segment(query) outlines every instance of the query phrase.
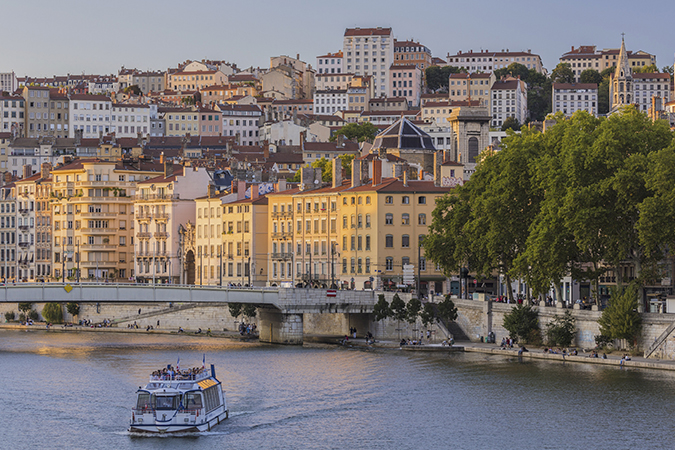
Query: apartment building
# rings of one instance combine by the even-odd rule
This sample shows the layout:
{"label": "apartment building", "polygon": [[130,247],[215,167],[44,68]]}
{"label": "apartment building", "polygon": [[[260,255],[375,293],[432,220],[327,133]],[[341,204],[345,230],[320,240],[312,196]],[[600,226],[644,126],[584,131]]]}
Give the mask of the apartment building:
{"label": "apartment building", "polygon": [[222,115],[222,132],[223,136],[239,136],[239,145],[254,146],[259,145],[259,128],[262,123],[262,111],[258,105],[241,105],[219,104],[215,109],[220,111]]}
{"label": "apartment building", "polygon": [[50,129],[50,122],[49,118],[50,114],[49,101],[50,88],[41,86],[24,86],[22,94],[26,104],[25,136],[30,137],[37,137],[47,135]]}
{"label": "apartment building", "polygon": [[107,279],[130,280],[134,275],[134,199],[137,182],[157,176],[157,165],[138,162],[132,163],[99,161],[95,159],[80,159],[52,170],[52,180],[51,209],[53,221],[53,274],[56,279],[79,277],[83,279]]}
{"label": "apartment building", "polygon": [[574,84],[566,83],[554,83],[552,89],[552,113],[561,112],[569,117],[577,111],[584,110],[597,117],[598,111],[598,86],[594,83],[578,83]]}
{"label": "apartment building", "polygon": [[176,91],[198,91],[206,87],[216,85],[223,85],[228,84],[227,77],[221,70],[206,70],[204,71],[177,71],[166,75],[167,83],[167,88]]}
{"label": "apartment building", "polygon": [[[134,219],[136,223],[136,240],[133,248],[136,268],[135,274],[137,282],[165,284],[163,283],[178,284],[185,269],[181,255],[178,229],[181,225],[196,221],[196,198],[203,196],[207,192],[211,179],[205,168],[175,166],[171,161],[163,161],[163,174],[137,183],[137,188],[134,200]],[[199,210],[199,218],[203,211]]]}
{"label": "apartment building", "polygon": [[321,91],[317,90],[314,95],[314,100],[313,109],[316,114],[333,114],[339,111],[348,110],[348,99],[349,97],[346,89],[340,89],[338,90],[327,90]]}
{"label": "apartment building", "polygon": [[327,73],[323,74],[317,74],[315,78],[316,82],[316,91],[333,90],[348,89],[351,85],[353,74],[348,73],[338,74]]}
{"label": "apartment building", "polygon": [[82,130],[80,135],[84,138],[98,138],[100,133],[107,134],[111,132],[112,126],[111,118],[112,108],[112,100],[108,97],[102,95],[80,94],[73,94],[69,95],[68,110],[66,114],[70,113],[70,122],[69,137],[74,139],[76,130]]}
{"label": "apartment building", "polygon": [[478,101],[479,105],[489,107],[491,98],[490,94],[490,90],[496,81],[496,78],[493,72],[485,73],[464,73],[450,74],[449,81],[449,87],[448,98],[451,102],[471,100],[472,101]]}
{"label": "apartment building", "polygon": [[131,137],[135,138],[140,134],[146,137],[149,133],[150,125],[150,106],[143,104],[116,103],[112,105],[110,131],[116,133],[117,138]]}
{"label": "apartment building", "polygon": [[[566,63],[570,65],[575,77],[575,82],[579,82],[580,75],[584,70],[591,69],[601,72],[606,69],[617,65],[620,55],[620,48],[616,49],[605,49],[599,50],[595,45],[583,45],[575,48],[573,45],[570,51],[563,54],[559,59],[560,63]],[[634,52],[627,51],[628,66],[632,69],[634,69],[656,64],[656,56],[643,51]]]}
{"label": "apartment building", "polygon": [[544,73],[544,69],[540,56],[532,53],[530,49],[526,51],[516,52],[512,52],[508,49],[498,52],[483,50],[476,52],[472,50],[465,52],[460,51],[453,55],[447,54],[447,65],[459,68],[469,72],[492,72],[499,69],[508,67],[512,63],[518,63],[523,65],[529,69],[533,69],[540,73]]}
{"label": "apartment building", "polygon": [[421,69],[417,66],[413,64],[399,64],[390,66],[390,80],[391,85],[387,95],[390,97],[402,97],[406,99],[409,108],[418,107],[420,103],[420,98],[422,89],[423,75]]}
{"label": "apartment building", "polygon": [[378,28],[346,28],[343,39],[343,53],[344,57],[343,70],[348,73],[371,76],[375,97],[383,97],[387,95],[390,82],[389,68],[394,61],[394,46],[392,28]]}
{"label": "apartment building", "polygon": [[128,87],[133,85],[138,86],[142,93],[146,95],[151,92],[163,91],[165,88],[165,72],[140,71],[136,69],[128,69],[122,68],[118,74],[119,89],[123,90]]}
{"label": "apartment building", "polygon": [[3,282],[11,280],[16,281],[18,272],[16,264],[17,260],[18,247],[16,239],[17,228],[16,227],[18,211],[17,210],[17,195],[15,183],[9,181],[12,177],[5,173],[0,186],[0,276]]}
{"label": "apartment building", "polygon": [[431,66],[432,60],[431,50],[418,42],[410,40],[400,41],[394,39],[394,59],[392,63],[394,66],[401,65],[414,65],[424,74],[425,69]]}
{"label": "apartment building", "polygon": [[343,51],[339,51],[335,53],[330,53],[323,55],[317,57],[317,75],[322,74],[338,74],[343,73]]}
{"label": "apartment building", "polygon": [[17,136],[21,136],[24,130],[25,118],[25,101],[23,97],[18,95],[8,94],[6,95],[0,92],[0,133],[11,133]]}
{"label": "apartment building", "polygon": [[527,101],[527,87],[524,81],[512,77],[508,77],[498,81],[493,84],[491,90],[491,110],[492,114],[491,127],[500,127],[508,117],[513,117],[522,125],[528,118]]}

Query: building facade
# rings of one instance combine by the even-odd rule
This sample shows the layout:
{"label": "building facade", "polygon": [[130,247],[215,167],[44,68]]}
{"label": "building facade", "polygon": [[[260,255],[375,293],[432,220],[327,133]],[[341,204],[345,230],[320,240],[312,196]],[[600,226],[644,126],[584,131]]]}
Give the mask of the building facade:
{"label": "building facade", "polygon": [[561,112],[569,117],[579,110],[584,110],[592,115],[597,117],[598,111],[598,86],[594,83],[589,83],[585,84],[581,83],[574,84],[564,83],[554,83],[552,91],[552,113]]}
{"label": "building facade", "polygon": [[533,69],[540,73],[545,73],[540,56],[532,53],[530,49],[524,52],[511,52],[507,49],[500,52],[494,52],[487,50],[463,52],[461,51],[453,55],[448,54],[447,59],[447,65],[471,72],[492,72],[499,69],[508,67],[512,63],[518,63],[523,65],[529,69]]}
{"label": "building facade", "polygon": [[392,28],[376,28],[349,28],[345,30],[343,41],[343,54],[345,59],[343,63],[343,71],[357,75],[367,75],[372,77],[375,97],[386,97],[390,83],[389,69],[394,61],[394,46]]}

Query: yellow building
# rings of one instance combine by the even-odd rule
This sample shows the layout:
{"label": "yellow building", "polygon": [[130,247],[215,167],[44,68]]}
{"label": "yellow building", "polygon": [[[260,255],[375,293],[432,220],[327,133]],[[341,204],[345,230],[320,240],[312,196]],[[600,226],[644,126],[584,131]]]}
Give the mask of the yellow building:
{"label": "yellow building", "polygon": [[196,247],[194,255],[195,260],[194,285],[221,285],[221,277],[224,273],[221,268],[226,263],[227,257],[222,253],[223,239],[223,226],[222,215],[223,209],[221,196],[203,196],[196,199],[195,243]]}
{"label": "yellow building", "polygon": [[444,292],[443,283],[446,279],[437,266],[427,263],[419,243],[427,233],[436,200],[451,189],[435,186],[433,181],[417,181],[395,178],[381,178],[374,169],[375,177],[369,184],[355,186],[340,192],[340,232],[341,250],[339,271],[342,280],[350,279],[350,287],[357,289],[404,287],[408,285],[414,289],[419,270],[422,292]]}
{"label": "yellow building", "polygon": [[[267,286],[268,272],[268,200],[267,196],[258,197],[254,192],[253,198],[238,200],[222,205],[222,214],[223,232],[222,236],[223,254],[223,285],[260,286]],[[252,185],[252,193],[258,186]]]}
{"label": "yellow building", "polygon": [[134,276],[133,198],[137,182],[156,176],[155,164],[136,163],[129,165],[119,162],[108,162],[91,159],[80,159],[52,170],[52,184],[51,201],[53,245],[53,277],[60,280],[64,277],[77,278],[84,279],[116,279],[124,281]]}
{"label": "yellow building", "polygon": [[165,130],[166,136],[185,136],[186,134],[199,135],[199,127],[198,112],[193,108],[184,108],[180,109],[174,109],[165,114],[166,127]]}

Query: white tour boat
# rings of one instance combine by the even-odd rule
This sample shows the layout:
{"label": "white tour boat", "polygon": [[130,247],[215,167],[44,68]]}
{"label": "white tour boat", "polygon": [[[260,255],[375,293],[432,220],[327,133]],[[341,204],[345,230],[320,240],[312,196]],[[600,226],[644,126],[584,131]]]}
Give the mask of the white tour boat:
{"label": "white tour boat", "polygon": [[132,417],[129,432],[169,433],[207,431],[229,417],[229,413],[225,396],[221,383],[216,377],[214,365],[210,365],[210,369],[205,368],[183,372],[171,369],[155,372],[145,388],[139,388],[136,407],[132,409]]}

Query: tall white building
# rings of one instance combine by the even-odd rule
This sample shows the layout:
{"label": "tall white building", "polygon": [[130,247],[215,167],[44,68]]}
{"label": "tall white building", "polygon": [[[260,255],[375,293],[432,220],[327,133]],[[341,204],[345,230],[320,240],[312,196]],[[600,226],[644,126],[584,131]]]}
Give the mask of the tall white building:
{"label": "tall white building", "polygon": [[386,97],[390,80],[389,67],[394,63],[394,40],[391,28],[376,27],[378,28],[349,28],[345,30],[343,44],[343,70],[348,73],[358,75],[372,76],[375,97]]}
{"label": "tall white building", "polygon": [[575,84],[563,83],[554,83],[552,93],[552,113],[556,113],[561,110],[566,116],[570,116],[579,110],[584,110],[597,117],[598,112],[598,86],[594,83],[579,83]]}
{"label": "tall white building", "polygon": [[0,93],[5,92],[11,94],[15,92],[18,87],[18,81],[16,76],[14,72],[6,72],[0,73]]}
{"label": "tall white building", "polygon": [[82,94],[70,94],[69,101],[70,124],[69,137],[74,139],[76,130],[82,130],[82,138],[98,138],[100,131],[107,135],[110,131],[112,102],[110,98],[102,95]]}
{"label": "tall white building", "polygon": [[525,82],[519,79],[511,77],[497,81],[494,83],[491,89],[491,102],[492,116],[491,127],[501,127],[504,121],[509,117],[514,117],[521,125],[525,122],[528,114],[527,105],[527,88]]}
{"label": "tall white building", "polygon": [[317,114],[333,114],[336,112],[346,110],[348,109],[348,95],[347,90],[336,89],[334,90],[316,91],[314,95],[314,112]]}

